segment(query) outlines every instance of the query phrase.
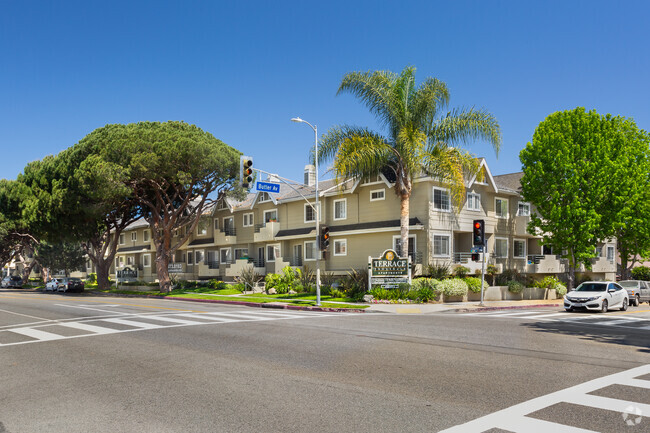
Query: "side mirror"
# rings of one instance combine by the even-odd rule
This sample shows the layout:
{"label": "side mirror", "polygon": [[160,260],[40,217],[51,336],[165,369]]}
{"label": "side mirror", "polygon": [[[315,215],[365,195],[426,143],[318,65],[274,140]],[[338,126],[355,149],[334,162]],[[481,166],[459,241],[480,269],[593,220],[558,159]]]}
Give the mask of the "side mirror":
{"label": "side mirror", "polygon": [[609,290],[608,288],[608,293],[612,293],[616,292],[616,289],[612,288],[610,288]]}

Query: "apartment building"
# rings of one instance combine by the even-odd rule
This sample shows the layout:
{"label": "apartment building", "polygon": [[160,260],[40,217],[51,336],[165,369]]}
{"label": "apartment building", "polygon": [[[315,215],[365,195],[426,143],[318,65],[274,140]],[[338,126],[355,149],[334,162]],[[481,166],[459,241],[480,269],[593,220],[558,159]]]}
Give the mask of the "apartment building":
{"label": "apartment building", "polygon": [[[484,180],[468,179],[466,196],[459,209],[452,203],[449,190],[434,179],[424,176],[415,179],[410,204],[409,239],[408,254],[411,258],[415,274],[422,273],[428,264],[441,263],[467,266],[473,273],[482,263],[471,261],[472,225],[474,219],[485,219],[487,244],[486,263],[495,265],[499,270],[516,269],[520,272],[539,275],[566,273],[568,263],[549,248],[541,245],[539,237],[528,234],[526,228],[533,210],[530,204],[523,201],[520,192],[521,172],[493,177],[485,160],[480,160]],[[281,184],[280,193],[252,192],[241,202],[230,199],[222,200],[205,212],[195,231],[183,247],[178,250],[168,270],[178,278],[190,280],[213,279],[233,280],[244,267],[253,266],[260,275],[278,272],[286,266],[315,267],[317,254],[314,210],[315,176],[313,166],[306,166],[304,185]],[[400,227],[400,201],[394,192],[392,181],[383,174],[364,182],[351,180],[339,183],[333,179],[319,182],[320,223],[329,227],[331,237],[329,249],[323,253],[320,265],[322,271],[344,274],[352,268],[366,268],[369,256],[376,257],[390,247],[399,251]],[[120,236],[113,272],[128,268],[137,272],[137,280],[152,281],[156,279],[155,252],[147,222],[137,221]],[[598,257],[594,259],[588,276],[597,279],[614,279],[616,271],[616,242],[605,242],[597,247]]]}

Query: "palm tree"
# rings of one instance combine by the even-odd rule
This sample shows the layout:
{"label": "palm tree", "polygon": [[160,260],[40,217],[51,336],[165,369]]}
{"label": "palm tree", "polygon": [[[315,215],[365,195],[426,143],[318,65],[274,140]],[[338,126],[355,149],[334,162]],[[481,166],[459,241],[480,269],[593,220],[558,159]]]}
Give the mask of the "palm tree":
{"label": "palm tree", "polygon": [[445,83],[434,78],[427,78],[425,82],[416,87],[414,67],[406,67],[399,75],[389,71],[350,72],[344,76],[337,93],[349,92],[362,101],[386,129],[386,134],[382,135],[365,128],[344,125],[333,127],[321,138],[319,146],[319,161],[325,162],[333,159],[332,169],[338,178],[347,179],[356,178],[367,179],[380,173],[389,173],[391,178],[395,180],[394,191],[400,199],[401,254],[408,253],[409,203],[414,179],[423,173],[449,185],[453,202],[457,204],[462,203],[465,193],[465,180],[467,176],[479,175],[479,161],[472,155],[456,146],[470,139],[482,139],[488,141],[498,155],[501,142],[501,132],[496,118],[485,110],[459,109],[443,112],[449,101],[449,93]]}

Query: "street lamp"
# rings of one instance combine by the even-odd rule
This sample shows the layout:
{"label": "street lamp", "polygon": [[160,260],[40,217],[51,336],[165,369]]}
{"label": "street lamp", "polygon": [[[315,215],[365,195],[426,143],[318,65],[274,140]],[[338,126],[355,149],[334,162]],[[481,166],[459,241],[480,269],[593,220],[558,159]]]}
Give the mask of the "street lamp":
{"label": "street lamp", "polygon": [[291,121],[299,123],[304,123],[311,127],[314,132],[314,136],[315,174],[315,203],[316,225],[315,223],[316,232],[315,237],[316,241],[315,245],[316,249],[316,292],[317,298],[316,305],[321,306],[320,277],[320,248],[319,244],[320,238],[319,228],[320,216],[319,198],[318,189],[318,147],[317,142],[318,138],[317,131],[317,127],[298,117],[296,117],[291,119]]}

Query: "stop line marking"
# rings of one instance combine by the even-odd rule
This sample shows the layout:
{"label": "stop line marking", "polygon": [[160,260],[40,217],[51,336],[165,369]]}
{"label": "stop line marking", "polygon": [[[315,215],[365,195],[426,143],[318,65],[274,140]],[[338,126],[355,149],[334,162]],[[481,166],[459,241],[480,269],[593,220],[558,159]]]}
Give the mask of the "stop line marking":
{"label": "stop line marking", "polygon": [[439,433],[479,433],[493,429],[500,429],[515,433],[545,433],[549,432],[560,433],[596,433],[591,430],[584,429],[529,417],[527,415],[560,403],[569,403],[596,409],[624,412],[628,410],[630,406],[637,408],[644,414],[650,414],[650,404],[629,401],[588,394],[611,385],[627,385],[650,390],[650,381],[637,378],[650,373],[650,364],[628,370],[603,377],[524,402],[457,426],[442,431]]}

